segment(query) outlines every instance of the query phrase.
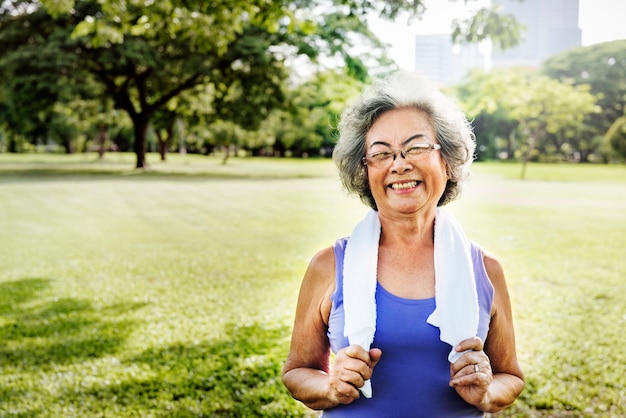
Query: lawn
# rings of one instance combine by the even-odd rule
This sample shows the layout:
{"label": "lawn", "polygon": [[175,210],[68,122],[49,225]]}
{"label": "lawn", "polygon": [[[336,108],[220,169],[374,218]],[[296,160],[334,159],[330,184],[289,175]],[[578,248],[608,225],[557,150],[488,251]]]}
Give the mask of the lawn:
{"label": "lawn", "polygon": [[[306,410],[288,396],[280,381],[280,370],[286,354],[299,283],[309,259],[318,249],[349,233],[366,208],[341,190],[331,163],[326,160],[232,159],[225,165],[210,157],[170,155],[167,164],[150,155],[150,172],[134,172],[132,154],[109,154],[100,162],[92,155],[0,155],[0,417],[258,417],[303,416]],[[527,378],[526,391],[503,416],[626,416],[626,346],[622,343],[626,322],[626,257],[626,166],[530,165],[525,181],[518,180],[519,165],[480,163],[463,197],[448,208],[462,221],[469,236],[496,254],[504,265],[512,297],[520,358]]]}

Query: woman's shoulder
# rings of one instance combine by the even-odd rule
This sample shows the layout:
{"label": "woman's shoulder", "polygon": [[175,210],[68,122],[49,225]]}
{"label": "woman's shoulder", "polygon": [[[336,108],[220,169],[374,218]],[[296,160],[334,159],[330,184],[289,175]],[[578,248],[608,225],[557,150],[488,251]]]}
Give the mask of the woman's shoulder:
{"label": "woman's shoulder", "polygon": [[492,308],[492,315],[498,310],[498,305],[504,302],[508,304],[508,290],[504,270],[500,262],[494,254],[482,248],[481,250],[483,259],[483,263],[489,280],[493,288],[494,296],[494,302]]}
{"label": "woman's shoulder", "polygon": [[481,248],[484,266],[489,278],[494,286],[496,286],[504,281],[504,271],[502,266],[500,262],[495,255],[488,251],[483,248]]}
{"label": "woman's shoulder", "polygon": [[306,299],[312,303],[319,304],[319,311],[326,325],[328,324],[328,320],[331,308],[331,296],[335,289],[336,284],[335,281],[335,252],[333,246],[329,246],[318,251],[312,258],[307,269],[302,285],[302,290]]}
{"label": "woman's shoulder", "polygon": [[474,263],[481,262],[490,281],[497,280],[503,277],[503,269],[498,259],[489,251],[479,244],[473,241],[470,241],[472,256]]}
{"label": "woman's shoulder", "polygon": [[308,269],[312,275],[313,273],[317,279],[323,279],[334,278],[335,264],[335,253],[333,245],[322,249],[313,255],[309,263]]}
{"label": "woman's shoulder", "polygon": [[343,256],[347,242],[347,238],[340,238],[332,245],[324,248],[320,250],[311,258],[308,269],[319,280],[324,279],[327,281],[335,282],[336,270],[342,268]]}

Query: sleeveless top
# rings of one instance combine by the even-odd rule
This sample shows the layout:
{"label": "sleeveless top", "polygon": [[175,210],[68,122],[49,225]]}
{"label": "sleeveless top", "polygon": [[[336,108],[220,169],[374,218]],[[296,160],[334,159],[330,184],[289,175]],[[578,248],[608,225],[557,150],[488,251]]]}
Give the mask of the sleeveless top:
{"label": "sleeveless top", "polygon": [[[450,364],[447,358],[451,347],[440,340],[439,329],[427,323],[427,318],[435,310],[435,298],[421,299],[408,299],[399,297],[385,290],[381,285],[377,284],[376,292],[377,320],[376,331],[372,347],[382,349],[382,357],[375,368],[371,379],[373,396],[370,400],[362,396],[349,405],[341,405],[324,411],[323,417],[331,418],[362,417],[483,417],[484,413],[464,401],[449,384],[450,376]],[[332,305],[327,333],[333,353],[349,345],[344,333],[343,286],[343,260],[347,237],[337,241],[334,246],[336,265],[336,288],[331,297]],[[494,290],[485,270],[482,253],[478,245],[470,243],[479,304],[479,323],[478,336],[485,342],[489,326]]]}

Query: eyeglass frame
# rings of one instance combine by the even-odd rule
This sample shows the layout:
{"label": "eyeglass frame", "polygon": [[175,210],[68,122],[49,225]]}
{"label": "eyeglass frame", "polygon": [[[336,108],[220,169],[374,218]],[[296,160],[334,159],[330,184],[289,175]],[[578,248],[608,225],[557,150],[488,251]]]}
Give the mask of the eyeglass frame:
{"label": "eyeglass frame", "polygon": [[[382,163],[395,161],[397,155],[399,152],[403,159],[407,160],[407,153],[412,149],[416,148],[425,151],[441,150],[441,145],[437,143],[415,143],[401,148],[395,148],[387,147],[390,149],[387,151],[377,151],[367,154],[362,158],[362,162],[365,166],[373,161],[368,159],[375,155],[379,154],[383,154],[390,153],[387,157],[381,160],[378,160],[378,163]],[[417,154],[416,153],[415,157],[425,154],[425,152],[421,152]],[[414,159],[408,158],[409,162]],[[377,163],[375,162],[373,164]]]}

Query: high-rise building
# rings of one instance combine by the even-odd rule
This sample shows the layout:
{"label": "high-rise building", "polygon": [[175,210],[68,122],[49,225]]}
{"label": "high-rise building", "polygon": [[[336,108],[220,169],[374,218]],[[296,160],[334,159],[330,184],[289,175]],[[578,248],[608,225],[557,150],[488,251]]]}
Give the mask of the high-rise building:
{"label": "high-rise building", "polygon": [[501,13],[510,14],[520,23],[527,28],[522,34],[523,41],[513,48],[502,51],[494,50],[492,54],[492,66],[521,66],[539,67],[542,61],[559,53],[582,45],[582,30],[578,27],[579,11],[579,0],[492,0],[492,3],[501,7]]}
{"label": "high-rise building", "polygon": [[502,13],[512,15],[520,23],[526,27],[522,34],[522,42],[516,47],[503,51],[493,50],[485,52],[476,45],[452,45],[451,34],[439,35],[416,35],[415,40],[415,70],[441,84],[450,84],[460,82],[470,69],[478,67],[487,70],[492,67],[516,66],[539,67],[542,61],[552,56],[582,44],[582,32],[578,26],[579,0],[491,0],[492,4],[499,5]]}
{"label": "high-rise building", "polygon": [[415,69],[423,75],[436,82],[444,85],[453,83],[458,81],[466,74],[469,69],[477,67],[484,68],[485,54],[480,51],[478,45],[453,45],[450,34],[435,34],[433,35],[417,35],[415,41]]}

